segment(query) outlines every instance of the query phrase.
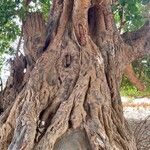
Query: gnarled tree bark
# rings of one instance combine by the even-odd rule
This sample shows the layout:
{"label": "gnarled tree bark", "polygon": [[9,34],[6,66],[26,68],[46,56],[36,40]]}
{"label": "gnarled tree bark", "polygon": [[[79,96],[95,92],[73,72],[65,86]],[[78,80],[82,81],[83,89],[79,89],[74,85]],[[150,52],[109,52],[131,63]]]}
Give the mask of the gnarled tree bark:
{"label": "gnarled tree bark", "polygon": [[127,65],[127,67],[125,69],[124,74],[129,80],[138,90],[143,91],[145,90],[146,86],[145,87],[144,82],[143,84],[141,80],[140,82],[140,80],[135,73],[133,69],[132,64],[131,64]]}
{"label": "gnarled tree bark", "polygon": [[[32,53],[34,48],[27,48],[30,58],[32,57],[34,61],[30,64],[34,64],[31,70],[29,79],[24,87],[17,97],[9,113],[1,124],[0,133],[0,149],[19,150],[29,150],[33,149],[38,150],[44,149],[49,150],[73,150],[80,149],[85,150],[89,149],[98,150],[136,150],[136,145],[133,137],[123,116],[122,104],[119,92],[120,84],[125,67],[134,60],[149,50],[148,31],[143,39],[142,34],[145,30],[150,28],[148,23],[141,29],[135,33],[126,34],[121,37],[115,26],[113,16],[111,9],[111,1],[79,0],[74,1],[66,0],[54,0],[49,19],[47,30],[47,37],[45,41],[42,35],[42,41],[43,52],[42,56],[37,57],[38,48],[35,48],[34,54]],[[28,28],[32,22],[27,20],[26,24]],[[39,34],[36,27],[34,33]],[[37,26],[44,31],[37,22]],[[132,40],[132,42],[129,41],[129,35]],[[140,47],[136,47],[140,41]],[[33,16],[34,19],[38,17]],[[44,41],[46,45],[43,45]]]}

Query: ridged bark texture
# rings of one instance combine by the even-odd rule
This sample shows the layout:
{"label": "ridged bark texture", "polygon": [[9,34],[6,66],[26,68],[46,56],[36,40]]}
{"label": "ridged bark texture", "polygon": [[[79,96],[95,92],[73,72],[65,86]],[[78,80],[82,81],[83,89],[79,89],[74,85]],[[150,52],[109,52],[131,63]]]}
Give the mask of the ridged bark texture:
{"label": "ridged bark texture", "polygon": [[145,86],[143,82],[142,84],[142,80],[141,82],[135,73],[133,69],[131,64],[127,65],[127,67],[125,69],[124,73],[125,75],[129,80],[138,90],[143,91],[145,90],[146,86]]}
{"label": "ridged bark texture", "polygon": [[[24,36],[27,42],[25,42],[25,54],[27,56],[27,69],[29,66],[29,77],[24,87],[17,97],[8,115],[4,115],[0,130],[0,149],[7,150],[75,150],[79,149],[84,150],[136,150],[136,145],[133,137],[124,118],[119,90],[121,79],[125,68],[131,61],[128,56],[132,46],[128,45],[127,36],[125,34],[126,40],[121,37],[115,26],[111,9],[112,4],[110,0],[103,1],[77,0],[73,1],[67,0],[54,0],[49,19],[47,30],[43,29],[43,19],[40,25],[35,20],[42,17],[37,14],[30,15],[25,24],[25,29],[34,28],[31,30],[24,30]],[[38,56],[39,48],[42,55]],[[39,41],[42,41],[39,47]],[[133,56],[131,59],[134,60]],[[39,30],[44,32],[39,32]],[[46,35],[44,34],[46,30]]]}

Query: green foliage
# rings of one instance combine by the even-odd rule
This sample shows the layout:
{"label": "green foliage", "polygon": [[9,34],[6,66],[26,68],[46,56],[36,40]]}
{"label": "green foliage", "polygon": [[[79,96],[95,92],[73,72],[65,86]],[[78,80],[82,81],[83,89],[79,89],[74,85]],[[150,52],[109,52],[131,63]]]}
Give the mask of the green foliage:
{"label": "green foliage", "polygon": [[50,7],[52,3],[52,1],[48,0],[39,0],[39,4],[41,7],[41,11],[44,15],[46,19],[48,18],[48,14],[50,9]]}
{"label": "green foliage", "polygon": [[[121,33],[130,31],[134,31],[140,28],[145,22],[147,18],[145,17],[144,17],[150,10],[150,8],[147,6],[150,4],[150,0],[119,0],[119,3],[118,3],[112,7],[114,12],[115,19],[117,26]],[[132,85],[128,79],[124,77],[122,83],[121,90],[121,94],[124,96],[149,96],[150,90],[150,57],[145,57],[144,59],[136,61],[133,63],[133,67],[135,72],[141,81],[143,81],[147,87],[145,91],[143,92],[138,91],[138,89]]]}
{"label": "green foliage", "polygon": [[21,24],[22,20],[25,20],[25,18],[28,12],[33,12],[38,11],[42,12],[46,20],[48,17],[48,13],[50,8],[51,2],[51,0],[33,0],[29,6],[25,7],[23,0],[1,0],[0,5],[0,73],[4,60],[4,54],[6,54],[13,55],[15,52],[14,48],[12,47],[12,43],[20,36],[21,32]]}
{"label": "green foliage", "polygon": [[133,68],[136,74],[139,79],[140,80],[144,83],[146,87],[145,91],[140,91],[133,85],[132,84],[129,80],[128,78],[124,77],[123,78],[121,88],[121,94],[124,96],[139,97],[143,97],[145,96],[150,97],[150,57],[146,57],[140,60],[136,60],[138,61],[133,62]]}
{"label": "green foliage", "polygon": [[135,97],[150,97],[150,85],[147,85],[147,87],[145,91],[140,91],[135,87],[132,85],[128,79],[123,79],[122,85],[121,88],[121,94],[122,96]]}
{"label": "green foliage", "polygon": [[150,83],[150,57],[148,56],[140,60],[136,60],[138,61],[133,62],[133,67],[136,74],[137,74],[140,79]]}
{"label": "green foliage", "polygon": [[19,27],[15,21],[16,8],[17,8],[15,1],[9,0],[2,0],[0,4],[0,21],[1,19],[0,24],[0,55],[2,55],[4,53],[8,53],[9,51],[10,46],[11,42],[13,42],[17,37],[20,33],[20,31]]}
{"label": "green foliage", "polygon": [[144,12],[147,12],[147,10],[146,6],[149,2],[150,4],[150,0],[119,0],[119,3],[114,5],[113,8],[112,6],[115,15],[115,19],[116,23],[118,26],[118,28],[121,28],[123,32],[136,30],[143,25],[146,20],[143,16]]}

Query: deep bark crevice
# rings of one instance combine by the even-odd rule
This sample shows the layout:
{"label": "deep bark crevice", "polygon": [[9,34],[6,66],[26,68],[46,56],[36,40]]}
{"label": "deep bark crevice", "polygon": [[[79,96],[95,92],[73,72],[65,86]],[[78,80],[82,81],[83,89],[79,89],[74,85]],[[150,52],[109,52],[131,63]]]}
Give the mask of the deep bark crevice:
{"label": "deep bark crevice", "polygon": [[95,6],[90,7],[88,11],[88,20],[89,30],[89,34],[93,39],[94,37],[97,33],[96,34],[97,30],[97,23],[96,19],[97,15],[96,14],[97,12],[96,11],[98,6],[97,5],[93,5]]}

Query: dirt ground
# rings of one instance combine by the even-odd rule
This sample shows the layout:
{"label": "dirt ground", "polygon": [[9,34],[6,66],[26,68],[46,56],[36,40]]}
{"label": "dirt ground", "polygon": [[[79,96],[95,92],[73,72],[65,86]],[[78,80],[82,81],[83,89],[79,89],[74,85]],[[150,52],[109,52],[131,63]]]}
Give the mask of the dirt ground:
{"label": "dirt ground", "polygon": [[140,98],[128,101],[127,98],[123,98],[124,111],[124,115],[128,122],[135,137],[137,145],[137,149],[140,150],[150,150],[150,99],[148,98]]}

